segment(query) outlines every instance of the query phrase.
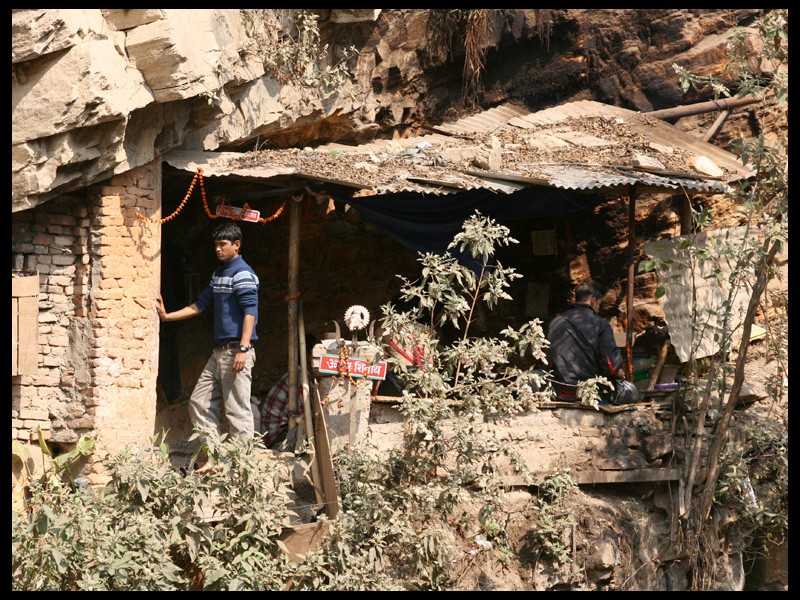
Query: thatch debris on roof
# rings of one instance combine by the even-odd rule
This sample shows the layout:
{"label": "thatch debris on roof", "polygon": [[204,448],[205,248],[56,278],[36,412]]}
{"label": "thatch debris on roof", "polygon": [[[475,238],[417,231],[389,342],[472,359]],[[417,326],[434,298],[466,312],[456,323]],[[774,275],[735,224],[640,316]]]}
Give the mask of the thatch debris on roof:
{"label": "thatch debris on roof", "polygon": [[433,134],[396,140],[378,140],[357,146],[329,144],[315,148],[254,151],[242,154],[225,153],[223,171],[248,176],[269,178],[271,173],[327,181],[363,190],[358,195],[383,194],[404,191],[431,193],[450,193],[482,187],[509,194],[531,184],[581,191],[610,190],[620,186],[637,185],[665,190],[684,188],[708,192],[728,191],[728,184],[753,175],[733,154],[694,137],[667,123],[640,113],[591,101],[580,101],[532,113],[518,107],[499,107],[437,128]]}

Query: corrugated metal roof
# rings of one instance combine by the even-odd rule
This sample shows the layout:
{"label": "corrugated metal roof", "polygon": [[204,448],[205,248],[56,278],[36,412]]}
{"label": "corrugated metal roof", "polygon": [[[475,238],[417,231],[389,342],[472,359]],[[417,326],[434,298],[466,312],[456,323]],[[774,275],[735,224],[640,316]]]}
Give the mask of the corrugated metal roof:
{"label": "corrugated metal roof", "polygon": [[507,124],[510,119],[516,117],[520,117],[529,113],[529,111],[513,104],[506,104],[506,105],[490,109],[481,113],[460,119],[455,122],[434,127],[434,130],[440,132],[451,135],[461,135],[474,133],[478,131],[492,131]]}
{"label": "corrugated metal roof", "polygon": [[262,180],[270,180],[279,178],[290,179],[307,179],[359,189],[368,189],[370,186],[323,176],[310,172],[303,172],[294,166],[267,164],[262,164],[254,166],[236,166],[241,157],[240,153],[230,152],[172,151],[161,159],[174,168],[195,172],[198,168],[202,168],[205,177],[217,177],[232,176]]}
{"label": "corrugated metal roof", "polygon": [[[531,113],[511,103],[437,127],[432,134],[394,140],[376,140],[357,146],[332,143],[310,150],[265,150],[243,154],[171,152],[163,159],[172,166],[191,171],[202,165],[207,176],[231,175],[266,180],[277,186],[285,179],[309,179],[382,194],[398,192],[448,193],[483,188],[509,194],[532,185],[579,191],[612,191],[621,186],[638,186],[653,190],[669,191],[682,188],[700,192],[716,193],[729,191],[729,183],[753,175],[732,153],[693,137],[674,126],[636,112],[592,101],[579,101]],[[704,155],[725,172],[722,178],[710,177],[694,170],[692,161]],[[633,155],[642,155],[664,165],[664,169],[633,166]]]}

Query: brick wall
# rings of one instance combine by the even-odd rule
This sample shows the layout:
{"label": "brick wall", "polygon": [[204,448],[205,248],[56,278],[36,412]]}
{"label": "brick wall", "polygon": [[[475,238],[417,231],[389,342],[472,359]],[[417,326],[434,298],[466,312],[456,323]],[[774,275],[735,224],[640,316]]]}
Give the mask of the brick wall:
{"label": "brick wall", "polygon": [[[12,377],[12,439],[35,442],[40,428],[55,451],[68,450],[84,434],[98,435],[96,458],[115,453],[124,446],[145,443],[154,432],[158,354],[158,321],[152,302],[159,288],[160,264],[160,225],[136,218],[137,210],[158,220],[161,206],[161,163],[157,161],[145,167],[138,168],[74,195],[62,196],[41,206],[12,214],[12,269],[38,270],[40,281],[38,326],[39,358],[37,374]],[[104,479],[91,462],[85,469],[89,478]]]}

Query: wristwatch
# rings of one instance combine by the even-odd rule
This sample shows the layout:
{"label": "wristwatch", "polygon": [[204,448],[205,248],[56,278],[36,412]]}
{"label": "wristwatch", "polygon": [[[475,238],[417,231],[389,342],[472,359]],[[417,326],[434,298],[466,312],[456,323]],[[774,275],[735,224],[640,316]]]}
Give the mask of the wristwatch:
{"label": "wristwatch", "polygon": [[238,349],[240,353],[241,352],[248,352],[251,348],[251,346],[249,345],[240,345]]}

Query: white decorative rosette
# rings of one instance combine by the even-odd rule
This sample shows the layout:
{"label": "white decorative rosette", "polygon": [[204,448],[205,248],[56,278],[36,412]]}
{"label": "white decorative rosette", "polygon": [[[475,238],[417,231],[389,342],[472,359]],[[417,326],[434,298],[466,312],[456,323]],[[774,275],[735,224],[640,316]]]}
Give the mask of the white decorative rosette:
{"label": "white decorative rosette", "polygon": [[370,319],[369,311],[364,306],[358,305],[353,305],[347,309],[344,315],[344,321],[350,331],[356,331],[364,329],[368,326]]}

